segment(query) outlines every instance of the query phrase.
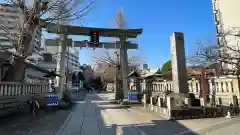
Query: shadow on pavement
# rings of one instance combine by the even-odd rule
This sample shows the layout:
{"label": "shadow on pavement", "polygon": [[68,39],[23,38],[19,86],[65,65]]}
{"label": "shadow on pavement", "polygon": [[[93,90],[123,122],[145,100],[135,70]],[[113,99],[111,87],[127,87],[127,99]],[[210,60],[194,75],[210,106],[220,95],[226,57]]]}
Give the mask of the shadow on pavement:
{"label": "shadow on pavement", "polygon": [[[30,114],[29,112],[30,112],[27,107],[24,109],[7,117],[0,118],[0,135],[51,135],[55,133],[59,128],[65,120],[71,111],[74,106],[74,105],[71,106],[65,109],[60,109],[48,107],[46,107],[40,111],[40,113],[36,116]],[[71,97],[73,101],[79,101],[83,100],[86,94],[83,90],[83,92],[71,92]]]}
{"label": "shadow on pavement", "polygon": [[[92,94],[88,94],[86,100],[78,102],[75,109],[61,110],[53,112],[54,111],[45,112],[37,116],[31,116],[27,115],[23,116],[15,116],[10,119],[0,120],[0,124],[4,122],[4,124],[0,125],[0,135],[51,135],[55,134],[66,120],[70,112],[74,112],[70,121],[73,120],[72,122],[69,122],[68,129],[65,133],[61,135],[68,135],[66,133],[75,132],[80,135],[145,135],[179,135],[184,133],[184,135],[199,135],[190,131],[188,128],[177,122],[160,119],[157,119],[157,117],[145,118],[143,121],[142,118],[147,117],[144,113],[140,116],[139,112],[135,110],[135,112],[130,109],[132,108],[127,108],[121,105],[112,104],[99,96],[99,94],[90,93]],[[83,100],[82,99],[78,99],[81,95],[74,93],[75,101]],[[80,106],[80,108],[76,108]],[[136,118],[141,117],[138,119]]]}
{"label": "shadow on pavement", "polygon": [[[118,105],[109,103],[110,102],[105,101],[104,102],[102,98],[96,96],[95,99],[91,100],[91,104],[96,107],[95,111],[95,115],[100,117],[99,118],[99,128],[101,132],[101,135],[161,135],[159,134],[166,135],[178,135],[182,134],[187,135],[198,135],[198,134],[192,131],[183,125],[179,123],[176,121],[165,120],[149,119],[149,122],[145,123],[139,119],[139,121],[133,118],[134,117],[134,112],[128,113],[127,108],[123,107],[121,109],[121,104],[119,108]],[[121,116],[117,114],[113,114],[108,110],[115,110],[113,112],[119,113],[120,115],[123,111],[125,116]],[[103,117],[103,112],[107,115],[109,116],[107,122]],[[129,122],[126,122],[122,119],[124,119],[128,118],[133,120],[134,121],[125,120]],[[111,121],[111,124],[109,124],[109,121]],[[121,124],[116,124],[118,123],[123,123]],[[159,115],[160,119],[162,118]]]}

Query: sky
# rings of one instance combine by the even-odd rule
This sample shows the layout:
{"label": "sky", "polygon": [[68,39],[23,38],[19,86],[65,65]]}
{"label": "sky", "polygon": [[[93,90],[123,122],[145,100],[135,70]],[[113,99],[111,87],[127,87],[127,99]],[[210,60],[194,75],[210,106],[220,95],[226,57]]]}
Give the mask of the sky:
{"label": "sky", "polygon": [[[140,57],[146,63],[152,68],[156,68],[162,65],[167,61],[171,59],[170,55],[170,35],[174,32],[183,32],[185,37],[185,48],[187,56],[194,54],[196,49],[196,41],[204,39],[207,37],[209,39],[215,40],[215,26],[213,17],[212,4],[212,0],[95,0],[96,3],[91,11],[86,16],[81,19],[81,25],[78,20],[77,22],[73,22],[74,25],[80,25],[92,27],[109,28],[116,28],[116,15],[120,8],[123,9],[125,22],[127,23],[128,28],[143,28],[143,33],[133,41],[139,43],[139,49],[135,51],[130,51],[129,53]],[[100,55],[104,50],[99,49],[93,50],[89,48],[85,49],[83,47],[80,51],[80,64],[92,64],[92,57]],[[75,40],[89,39],[89,37],[73,36],[72,38]],[[114,41],[114,39],[101,39],[107,41]],[[49,35],[43,38],[49,38]]]}
{"label": "sky", "polygon": [[[139,49],[137,50],[137,54],[142,56],[147,64],[149,64],[149,67],[155,68],[163,65],[166,61],[171,59],[170,55],[170,35],[174,32],[183,32],[185,37],[185,48],[187,56],[194,54],[196,49],[196,40],[202,40],[206,38],[210,39],[215,40],[215,26],[213,17],[212,4],[212,0],[98,0],[91,12],[87,16],[83,18],[83,26],[100,27],[114,27],[116,16],[119,9],[122,8],[124,13],[124,18],[129,28],[143,28],[143,33],[135,40],[139,45]],[[94,51],[91,51],[91,49],[81,49],[80,54],[80,63],[90,63]]]}

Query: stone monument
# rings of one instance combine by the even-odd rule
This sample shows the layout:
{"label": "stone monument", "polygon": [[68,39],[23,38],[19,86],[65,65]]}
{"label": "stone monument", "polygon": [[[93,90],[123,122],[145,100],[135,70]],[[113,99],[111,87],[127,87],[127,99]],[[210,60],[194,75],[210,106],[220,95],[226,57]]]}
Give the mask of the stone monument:
{"label": "stone monument", "polygon": [[171,40],[171,58],[172,56],[171,62],[172,70],[172,74],[173,84],[172,82],[173,88],[173,92],[169,94],[168,95],[168,106],[172,109],[178,109],[183,107],[184,106],[188,106],[191,104],[188,92],[187,74],[186,63],[185,53],[184,42],[184,37],[183,33],[178,32],[174,32],[171,36],[170,38]]}
{"label": "stone monument", "polygon": [[188,93],[187,73],[186,66],[185,50],[184,45],[184,38],[183,33],[176,32],[171,35],[171,54],[172,60],[171,58],[172,73],[173,85],[173,89],[175,93]]}

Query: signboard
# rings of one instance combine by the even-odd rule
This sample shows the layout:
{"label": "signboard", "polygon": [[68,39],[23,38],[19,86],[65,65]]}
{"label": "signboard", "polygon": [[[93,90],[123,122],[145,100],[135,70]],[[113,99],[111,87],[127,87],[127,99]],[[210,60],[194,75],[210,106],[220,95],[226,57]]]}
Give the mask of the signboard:
{"label": "signboard", "polygon": [[132,91],[128,92],[128,100],[134,102],[139,102],[139,92],[130,92]]}
{"label": "signboard", "polygon": [[54,94],[49,94],[45,96],[45,102],[47,106],[58,106],[59,102],[58,101],[58,96]]}
{"label": "signboard", "polygon": [[99,32],[97,31],[91,31],[90,34],[90,42],[95,46],[93,47],[98,47],[99,43]]}
{"label": "signboard", "polygon": [[[45,41],[45,45],[50,46],[58,46],[59,44],[59,40],[61,39],[58,38],[56,39],[46,39]],[[71,39],[67,39],[66,43],[68,46],[72,46],[73,42],[73,40]]]}

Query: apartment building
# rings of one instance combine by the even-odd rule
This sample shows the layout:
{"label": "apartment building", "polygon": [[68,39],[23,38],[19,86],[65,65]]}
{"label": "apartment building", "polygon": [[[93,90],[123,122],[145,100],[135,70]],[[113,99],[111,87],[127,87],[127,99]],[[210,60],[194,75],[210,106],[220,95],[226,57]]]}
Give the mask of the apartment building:
{"label": "apartment building", "polygon": [[[80,70],[79,53],[79,49],[78,49],[75,47],[71,47],[67,48],[66,58],[66,62],[65,65],[70,72],[79,72]],[[58,61],[60,60],[60,55],[61,47],[59,46],[50,46],[46,45],[41,49],[43,49],[42,53],[51,53],[53,57],[56,61],[56,62]],[[56,67],[57,67],[57,63],[56,63]]]}
{"label": "apartment building", "polygon": [[215,22],[216,26],[217,36],[219,39],[220,41],[221,37],[220,33],[224,33],[230,31],[231,31],[232,28],[236,28],[236,30],[235,30],[227,37],[230,42],[231,39],[231,43],[228,44],[236,44],[232,41],[236,40],[235,41],[238,39],[232,38],[238,34],[239,33],[234,33],[240,30],[240,18],[237,16],[239,16],[240,8],[239,9],[240,1],[238,0],[212,0],[213,2],[213,7]]}
{"label": "apartment building", "polygon": [[[240,11],[239,4],[240,6],[240,0],[212,0],[213,4],[213,8],[214,18],[216,26],[216,34],[218,45],[224,45],[231,46],[231,48],[239,49],[240,51],[240,19],[239,15]],[[231,65],[224,63],[223,62],[222,67],[226,69],[231,67]]]}
{"label": "apartment building", "polygon": [[[20,9],[16,5],[10,4],[0,3],[0,23],[4,29],[6,29],[10,34],[14,36],[19,34],[19,32],[16,28],[18,20],[20,16]],[[13,48],[13,46],[10,40],[7,38],[3,36],[0,36],[0,44],[2,48]],[[34,52],[35,52],[39,51],[41,44],[41,29],[39,29],[35,37],[35,41]],[[4,34],[5,32],[2,30],[0,30],[0,35]]]}

